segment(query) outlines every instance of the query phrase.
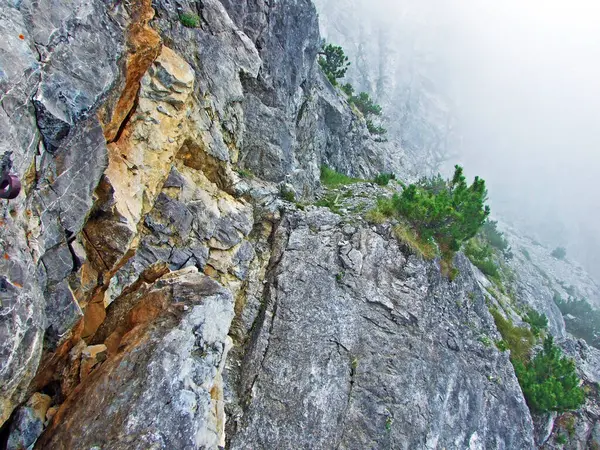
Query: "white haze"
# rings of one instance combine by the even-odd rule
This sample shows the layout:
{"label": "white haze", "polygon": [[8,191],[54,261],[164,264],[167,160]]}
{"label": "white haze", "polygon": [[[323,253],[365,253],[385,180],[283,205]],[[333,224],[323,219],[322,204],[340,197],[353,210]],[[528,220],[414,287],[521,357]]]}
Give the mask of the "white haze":
{"label": "white haze", "polygon": [[600,3],[580,0],[567,2],[517,1],[502,2],[474,1],[455,10],[447,24],[452,30],[445,62],[453,79],[464,139],[461,160],[488,180],[492,203],[498,213],[526,228],[547,243],[564,245],[596,275],[600,274],[600,199],[598,185],[600,174],[600,24]]}
{"label": "white haze", "polygon": [[461,148],[453,149],[469,175],[478,174],[487,180],[493,209],[497,215],[514,224],[548,245],[564,245],[570,254],[600,278],[600,75],[600,2],[588,0],[551,1],[531,0],[411,0],[355,0],[353,7],[362,7],[365,21],[372,21],[384,28],[408,27],[421,52],[430,54],[435,66],[432,76],[439,90],[453,102],[463,140]]}

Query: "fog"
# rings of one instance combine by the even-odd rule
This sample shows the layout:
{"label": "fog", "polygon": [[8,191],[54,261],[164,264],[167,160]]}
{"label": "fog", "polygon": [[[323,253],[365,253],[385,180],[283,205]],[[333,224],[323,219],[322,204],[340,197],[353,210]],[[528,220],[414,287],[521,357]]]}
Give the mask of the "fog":
{"label": "fog", "polygon": [[461,158],[465,165],[488,180],[492,205],[499,214],[517,224],[547,243],[565,245],[571,253],[599,275],[600,232],[600,201],[597,184],[600,171],[600,5],[590,1],[548,2],[530,1],[526,2],[469,2],[447,17],[453,18],[446,22],[452,37],[444,54],[458,104],[457,111],[464,139]]}
{"label": "fog", "polygon": [[[409,34],[417,53],[427,55],[429,75],[438,90],[452,106],[461,140],[449,152],[456,155],[449,163],[461,162],[469,175],[478,174],[487,180],[493,213],[549,246],[564,245],[572,256],[600,278],[600,199],[598,185],[600,178],[600,25],[600,3],[589,0],[547,1],[536,0],[516,1],[464,0],[460,1],[424,0],[349,0],[345,2],[321,0],[325,5],[360,9],[360,28],[368,23],[377,28],[406,31],[393,34],[391,47],[405,45],[398,36],[404,38]],[[329,30],[337,25],[329,13]],[[403,69],[399,66],[393,76],[400,76]]]}

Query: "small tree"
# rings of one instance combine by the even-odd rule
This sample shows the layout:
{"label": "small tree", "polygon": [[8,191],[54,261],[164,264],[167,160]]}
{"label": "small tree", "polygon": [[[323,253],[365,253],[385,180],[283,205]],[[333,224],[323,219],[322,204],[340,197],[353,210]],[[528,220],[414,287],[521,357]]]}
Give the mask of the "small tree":
{"label": "small tree", "polygon": [[357,96],[351,95],[348,101],[352,104],[361,112],[366,119],[367,128],[371,135],[378,136],[384,136],[388,131],[380,125],[376,125],[371,118],[373,116],[380,116],[382,113],[382,109],[380,105],[376,104],[366,92],[362,92]]}
{"label": "small tree", "polygon": [[531,329],[535,336],[540,336],[542,332],[548,328],[548,319],[546,315],[537,311],[531,308],[527,313],[526,317],[523,320],[531,326]]}
{"label": "small tree", "polygon": [[387,133],[387,129],[379,125],[375,125],[372,120],[368,119],[366,123],[367,124],[367,128],[371,135],[381,136]]}
{"label": "small tree", "polygon": [[359,111],[367,118],[372,115],[380,116],[382,112],[381,106],[375,103],[371,98],[368,93],[362,92],[357,96],[352,96],[349,101],[354,104]]}
{"label": "small tree", "polygon": [[318,61],[320,66],[331,83],[335,86],[337,86],[337,80],[344,77],[350,63],[341,46],[337,46],[330,44],[325,44],[319,54],[320,55]]}
{"label": "small tree", "polygon": [[381,186],[387,186],[391,180],[396,180],[396,175],[393,173],[381,173],[375,177],[374,180],[375,183]]}
{"label": "small tree", "polygon": [[499,273],[497,264],[494,260],[494,254],[492,248],[483,241],[476,238],[470,239],[464,249],[465,254],[473,264],[477,267],[486,275],[492,277],[498,277]]}
{"label": "small tree", "polygon": [[548,336],[544,341],[543,349],[530,363],[524,363],[520,361],[514,361],[515,371],[528,404],[531,409],[538,412],[556,411],[561,412],[578,409],[585,401],[584,391],[579,387],[580,381],[576,373],[574,361],[563,356],[561,350],[554,345],[552,336]]}
{"label": "small tree", "polygon": [[557,247],[552,251],[551,255],[556,258],[561,260],[565,258],[566,256],[566,249],[563,247]]}
{"label": "small tree", "polygon": [[600,311],[593,309],[589,302],[584,299],[579,299],[571,297],[567,301],[563,300],[558,292],[554,292],[554,300],[563,315],[569,317],[565,322],[567,331],[576,337],[583,339],[590,345],[600,349]]}
{"label": "small tree", "polygon": [[349,97],[352,97],[355,91],[354,87],[349,83],[347,83],[341,86],[341,90]]}
{"label": "small tree", "polygon": [[484,224],[481,231],[482,236],[484,237],[491,246],[499,250],[503,253],[505,257],[512,257],[512,252],[508,242],[504,237],[504,233],[500,232],[497,228],[497,221],[491,220],[488,219]]}
{"label": "small tree", "polygon": [[475,236],[491,212],[489,207],[484,205],[487,200],[487,193],[485,181],[476,176],[470,187],[466,182],[462,167],[455,165],[455,172],[452,180],[444,181],[439,176],[431,179],[431,183],[422,180],[419,184],[410,184],[396,200],[398,211],[403,216],[414,226],[421,237],[427,239],[435,238],[444,253],[450,254],[460,249],[461,243]]}

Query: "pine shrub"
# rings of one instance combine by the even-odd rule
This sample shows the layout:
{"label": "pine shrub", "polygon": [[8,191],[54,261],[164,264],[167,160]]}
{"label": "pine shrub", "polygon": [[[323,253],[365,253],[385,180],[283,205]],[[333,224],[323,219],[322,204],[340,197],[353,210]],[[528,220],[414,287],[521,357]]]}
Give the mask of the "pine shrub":
{"label": "pine shrub", "polygon": [[349,65],[350,65],[349,58],[345,55],[342,47],[331,44],[325,44],[319,54],[318,62],[320,66],[332,85],[337,86],[337,80],[344,77]]}
{"label": "pine shrub", "polygon": [[576,373],[574,361],[564,356],[559,348],[554,345],[552,336],[548,336],[544,341],[543,348],[530,362],[514,361],[515,371],[527,402],[531,410],[541,413],[551,411],[561,412],[578,409],[585,401],[584,391],[579,387],[580,381]]}

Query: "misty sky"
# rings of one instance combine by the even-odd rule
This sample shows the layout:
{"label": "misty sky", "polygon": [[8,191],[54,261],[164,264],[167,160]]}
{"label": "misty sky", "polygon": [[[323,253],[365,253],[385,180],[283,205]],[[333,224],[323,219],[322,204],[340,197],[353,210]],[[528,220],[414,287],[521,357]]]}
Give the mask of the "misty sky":
{"label": "misty sky", "polygon": [[[600,278],[600,82],[600,2],[589,0],[550,1],[534,0],[318,0],[334,7],[360,9],[358,25],[377,23],[383,29],[402,30],[391,44],[399,48],[411,39],[416,53],[425,54],[432,65],[428,70],[440,92],[450,100],[463,138],[461,148],[453,149],[462,164],[469,176],[480,175],[487,180],[493,213],[514,224],[548,245],[563,245]],[[410,65],[404,60],[396,71],[403,71],[402,64]]]}
{"label": "misty sky", "polygon": [[[468,1],[448,15],[443,27],[447,30],[447,46],[441,55],[448,69],[465,140],[461,158],[467,166],[488,180],[492,203],[498,212],[522,225],[538,231],[541,238],[571,247],[574,252],[591,261],[600,250],[600,199],[598,185],[600,172],[600,3],[589,1],[564,1],[546,2],[529,0],[525,2]],[[595,241],[589,249],[590,240]]]}

